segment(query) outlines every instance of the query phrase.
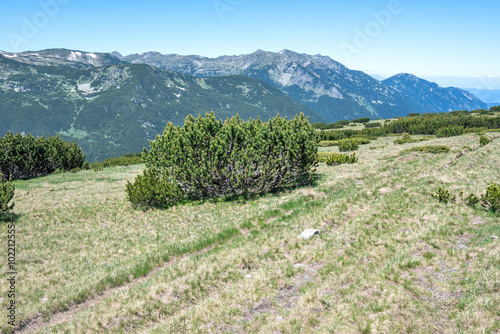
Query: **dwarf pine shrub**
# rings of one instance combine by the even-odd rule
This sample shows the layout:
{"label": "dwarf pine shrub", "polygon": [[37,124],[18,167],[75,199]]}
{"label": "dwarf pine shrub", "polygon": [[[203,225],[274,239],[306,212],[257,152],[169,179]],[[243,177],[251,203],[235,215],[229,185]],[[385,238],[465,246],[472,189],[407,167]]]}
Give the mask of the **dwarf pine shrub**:
{"label": "dwarf pine shrub", "polygon": [[449,191],[442,188],[438,188],[437,192],[430,195],[437,199],[441,202],[445,202],[445,203],[454,201],[455,200],[455,196],[450,193]]}
{"label": "dwarf pine shrub", "polygon": [[355,163],[359,160],[358,159],[355,153],[350,154],[338,154],[334,153],[326,158],[325,162],[328,166],[337,165],[348,163],[350,164]]}
{"label": "dwarf pine shrub", "polygon": [[485,209],[490,210],[494,212],[500,212],[500,185],[498,184],[492,184],[487,188],[486,193],[481,196],[482,205]]}
{"label": "dwarf pine shrub", "polygon": [[318,146],[323,147],[329,147],[338,145],[338,141],[320,141],[318,144]]}
{"label": "dwarf pine shrub", "polygon": [[216,119],[214,113],[209,113],[204,117],[200,116],[196,119],[190,115],[185,120],[184,126],[180,127],[169,123],[161,136],[157,136],[156,140],[151,142],[150,150],[143,153],[147,171],[132,184],[127,185],[128,198],[134,203],[161,206],[168,206],[183,198],[189,199],[212,198],[227,198],[235,196],[268,192],[281,188],[305,184],[312,180],[317,162],[317,147],[315,131],[303,114],[290,121],[278,116],[267,122],[262,122],[258,119],[245,122],[236,116],[223,122]]}
{"label": "dwarf pine shrub", "polygon": [[485,146],[491,142],[491,140],[483,135],[480,135],[479,141],[480,145],[481,146]]}
{"label": "dwarf pine shrub", "polygon": [[15,188],[12,182],[11,183],[12,179],[10,178],[7,180],[4,176],[4,175],[0,173],[0,215],[6,213],[14,207],[14,203],[10,204],[9,203],[12,199],[14,195]]}
{"label": "dwarf pine shrub", "polygon": [[161,207],[167,207],[172,205],[181,199],[182,193],[180,189],[176,187],[177,186],[166,178],[159,176],[154,169],[150,170],[146,169],[143,175],[138,175],[134,182],[134,183],[127,182],[126,189],[129,200],[133,203],[139,205]]}
{"label": "dwarf pine shrub", "polygon": [[351,139],[343,139],[338,141],[338,145],[340,153],[341,152],[354,151],[358,149],[359,147],[359,143],[357,140]]}
{"label": "dwarf pine shrub", "polygon": [[104,167],[119,166],[127,166],[132,165],[139,164],[143,163],[142,154],[143,153],[138,153],[134,154],[125,154],[124,156],[120,157],[114,157],[108,158],[104,160],[103,165]]}
{"label": "dwarf pine shrub", "polygon": [[470,193],[465,199],[467,205],[471,207],[475,207],[479,202],[479,198],[474,194]]}
{"label": "dwarf pine shrub", "polygon": [[428,146],[418,146],[408,149],[401,151],[401,153],[419,152],[426,153],[438,154],[439,153],[447,153],[451,150],[449,146],[439,145],[430,145]]}
{"label": "dwarf pine shrub", "polygon": [[35,138],[30,134],[23,136],[19,133],[15,135],[9,132],[4,137],[0,137],[0,171],[5,175],[12,176],[13,179],[22,178],[27,178],[50,174],[58,169],[68,171],[77,168],[81,168],[84,164],[85,160],[85,156],[82,151],[75,143],[71,143],[63,140],[58,137],[41,137]]}
{"label": "dwarf pine shrub", "polygon": [[436,133],[436,137],[440,138],[447,137],[458,136],[463,134],[464,132],[464,127],[462,126],[450,126],[446,127],[443,127],[439,129]]}

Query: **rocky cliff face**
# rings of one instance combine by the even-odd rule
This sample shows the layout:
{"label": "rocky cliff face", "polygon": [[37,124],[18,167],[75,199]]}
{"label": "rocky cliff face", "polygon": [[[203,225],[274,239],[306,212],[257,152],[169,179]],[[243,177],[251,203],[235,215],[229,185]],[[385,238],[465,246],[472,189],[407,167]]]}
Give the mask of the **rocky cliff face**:
{"label": "rocky cliff face", "polygon": [[427,112],[447,112],[455,110],[462,110],[487,109],[488,105],[476,97],[471,93],[461,89],[453,87],[444,88],[432,82],[427,81],[410,74],[399,74],[383,81],[383,83],[401,93],[411,99],[424,110]]}

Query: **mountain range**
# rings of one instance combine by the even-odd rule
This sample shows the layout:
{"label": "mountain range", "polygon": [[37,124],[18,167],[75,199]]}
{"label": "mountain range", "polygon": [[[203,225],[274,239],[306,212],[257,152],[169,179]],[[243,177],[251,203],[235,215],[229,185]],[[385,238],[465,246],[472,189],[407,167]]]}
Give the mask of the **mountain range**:
{"label": "mountain range", "polygon": [[249,55],[213,57],[165,55],[155,52],[123,56],[118,53],[97,53],[59,49],[17,53],[0,52],[0,135],[8,131],[30,133],[34,135],[59,135],[64,138],[74,140],[83,148],[89,161],[103,160],[107,157],[139,151],[161,133],[168,121],[180,125],[188,114],[199,115],[213,110],[219,118],[230,117],[237,113],[244,119],[259,117],[266,120],[279,114],[290,118],[303,111],[312,122],[331,122],[342,119],[352,119],[361,117],[388,118],[414,112],[440,112],[453,110],[487,108],[487,105],[468,92],[455,88],[444,88],[408,74],[403,74],[381,81],[359,71],[353,71],[326,56],[300,54],[287,50],[277,53],[259,50]]}
{"label": "mountain range", "polygon": [[405,115],[409,113],[438,112],[448,112],[454,110],[488,108],[486,104],[468,92],[457,88],[444,88],[422,79],[415,82],[416,77],[408,74],[402,74],[380,81],[365,73],[352,70],[326,56],[301,54],[288,50],[276,53],[259,50],[251,54],[211,58],[196,56],[184,56],[173,54],[164,55],[157,52],[150,52],[119,57],[126,62],[148,64],[154,66],[199,77],[209,77],[239,74],[262,80],[286,93],[292,98],[308,106],[332,122],[342,119],[352,119],[361,117],[386,118]]}

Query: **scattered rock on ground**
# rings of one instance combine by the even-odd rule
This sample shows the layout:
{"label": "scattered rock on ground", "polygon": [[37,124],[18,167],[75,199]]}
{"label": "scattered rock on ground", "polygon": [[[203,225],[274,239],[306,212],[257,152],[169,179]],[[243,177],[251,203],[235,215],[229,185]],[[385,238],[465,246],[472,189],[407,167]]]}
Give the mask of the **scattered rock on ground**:
{"label": "scattered rock on ground", "polygon": [[318,230],[312,229],[307,229],[303,231],[298,237],[302,239],[308,239],[312,237],[312,236],[319,235],[320,232]]}

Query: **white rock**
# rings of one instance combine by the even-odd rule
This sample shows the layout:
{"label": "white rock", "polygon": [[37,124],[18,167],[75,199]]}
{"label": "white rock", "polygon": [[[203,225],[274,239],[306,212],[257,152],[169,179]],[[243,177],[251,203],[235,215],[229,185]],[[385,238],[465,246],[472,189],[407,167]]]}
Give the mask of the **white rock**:
{"label": "white rock", "polygon": [[308,239],[312,237],[312,236],[319,235],[320,232],[318,230],[312,229],[307,229],[303,231],[298,237],[302,239]]}
{"label": "white rock", "polygon": [[249,279],[252,278],[252,275],[248,274],[246,276],[245,274],[245,279]]}

